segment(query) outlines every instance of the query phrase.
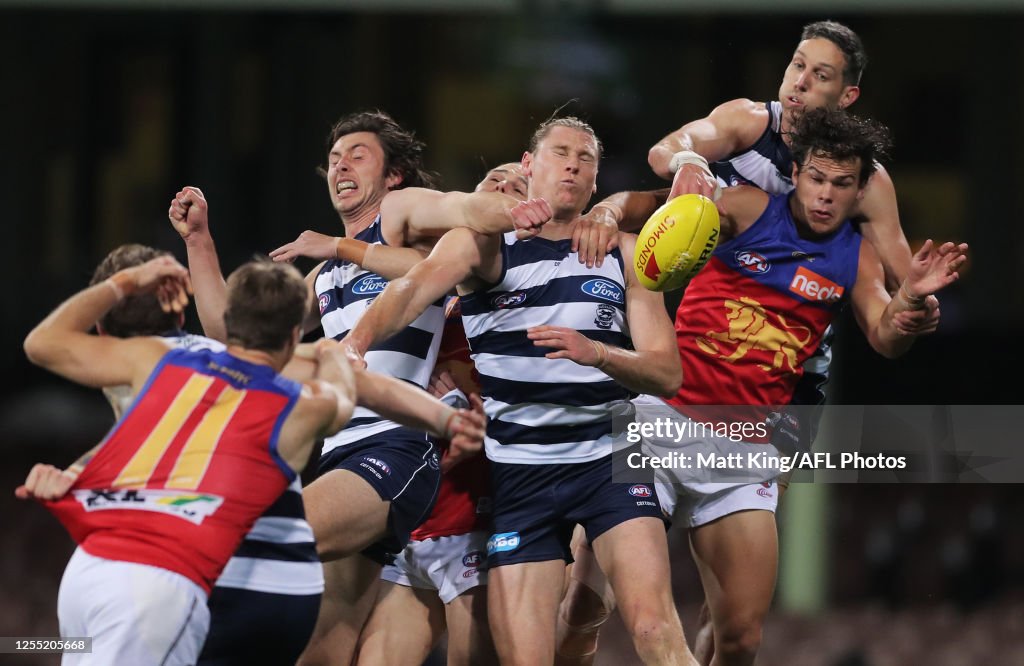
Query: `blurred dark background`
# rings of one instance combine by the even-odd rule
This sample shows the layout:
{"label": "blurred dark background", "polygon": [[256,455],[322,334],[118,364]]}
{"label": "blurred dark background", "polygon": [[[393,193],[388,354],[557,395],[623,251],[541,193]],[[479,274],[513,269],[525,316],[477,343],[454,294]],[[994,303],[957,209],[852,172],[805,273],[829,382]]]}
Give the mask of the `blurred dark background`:
{"label": "blurred dark background", "polygon": [[[101,436],[111,419],[101,397],[31,368],[20,349],[26,332],[64,298],[84,285],[99,259],[120,242],[141,242],[168,249],[184,261],[184,247],[165,217],[170,198],[185,184],[204,189],[224,272],[311,229],[339,235],[342,229],[315,168],[325,160],[325,138],[333,120],[350,111],[381,107],[428,142],[427,165],[442,174],[443,189],[468,189],[495,163],[518,160],[534,127],[560,107],[591,122],[606,145],[597,194],[662,186],[646,165],[646,150],[661,137],[732,97],[773,100],[803,24],[826,17],[842,21],[861,34],[870,58],[855,111],[889,125],[897,143],[889,168],[897,187],[902,223],[913,247],[928,237],[971,243],[971,261],[960,282],[941,295],[943,324],[900,361],[885,361],[870,351],[849,315],[841,321],[831,399],[848,404],[1022,404],[1020,338],[1024,324],[1024,189],[1021,64],[1024,60],[1024,14],[1011,2],[985,12],[936,3],[931,11],[836,12],[827,10],[774,13],[693,11],[650,2],[492,2],[488,11],[449,1],[446,9],[365,9],[245,10],[91,9],[0,7],[1,127],[0,193],[6,261],[1,268],[5,317],[0,355],[5,381],[0,409],[2,551],[0,635],[56,635],[55,592],[71,546],[58,524],[37,507],[15,504],[10,491],[36,460],[66,465]],[[1019,485],[830,485],[809,530],[822,572],[810,605],[792,600],[785,568],[761,663],[947,664],[927,650],[951,641],[949,663],[1024,663],[1024,606],[1024,529],[1020,525],[1024,493]],[[684,543],[677,545],[676,587],[688,626],[701,593]],[[920,649],[902,652],[871,647],[881,637]],[[806,646],[806,661],[776,657],[799,646]],[[840,637],[820,649],[813,642],[825,634]],[[996,657],[979,645],[1010,646]],[[790,524],[785,509],[779,518],[784,539]],[[825,606],[831,614],[806,615]]]}

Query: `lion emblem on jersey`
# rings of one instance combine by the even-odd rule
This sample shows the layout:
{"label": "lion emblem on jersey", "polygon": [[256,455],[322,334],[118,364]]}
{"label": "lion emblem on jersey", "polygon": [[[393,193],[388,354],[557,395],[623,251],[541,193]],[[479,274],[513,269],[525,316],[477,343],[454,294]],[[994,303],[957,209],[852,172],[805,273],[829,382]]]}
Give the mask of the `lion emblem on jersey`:
{"label": "lion emblem on jersey", "polygon": [[[779,325],[772,323],[769,314],[757,300],[742,296],[739,300],[728,299],[724,302],[728,327],[725,331],[708,331],[705,336],[697,337],[696,342],[699,349],[708,354],[717,356],[728,362],[732,363],[744,357],[749,353],[756,350],[771,353],[772,364],[757,364],[763,371],[780,370],[796,373],[799,366],[798,352],[808,344],[813,336],[811,330],[803,326],[789,326],[782,315],[773,315]],[[727,350],[731,344],[732,352]]]}

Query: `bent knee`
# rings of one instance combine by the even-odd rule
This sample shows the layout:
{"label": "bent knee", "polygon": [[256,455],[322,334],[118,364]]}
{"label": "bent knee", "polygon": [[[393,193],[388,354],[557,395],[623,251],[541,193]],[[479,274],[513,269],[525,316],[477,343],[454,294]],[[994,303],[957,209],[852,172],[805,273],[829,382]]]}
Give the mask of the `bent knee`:
{"label": "bent knee", "polygon": [[745,655],[752,656],[756,654],[759,648],[762,637],[763,619],[755,617],[738,617],[722,623],[721,627],[715,626],[715,635],[716,651],[729,655]]}
{"label": "bent knee", "polygon": [[612,609],[607,607],[601,597],[588,587],[573,581],[561,606],[561,618],[570,628],[590,628],[598,626],[610,617]]}

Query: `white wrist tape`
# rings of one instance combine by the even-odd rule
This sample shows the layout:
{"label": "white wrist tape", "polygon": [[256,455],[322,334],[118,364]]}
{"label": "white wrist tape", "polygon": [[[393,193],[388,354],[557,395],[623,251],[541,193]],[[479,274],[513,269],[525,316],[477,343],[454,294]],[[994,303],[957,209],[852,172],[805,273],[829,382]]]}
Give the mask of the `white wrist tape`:
{"label": "white wrist tape", "polygon": [[675,152],[668,166],[670,172],[675,173],[685,164],[693,164],[698,166],[710,176],[713,176],[706,159],[695,152],[687,150]]}

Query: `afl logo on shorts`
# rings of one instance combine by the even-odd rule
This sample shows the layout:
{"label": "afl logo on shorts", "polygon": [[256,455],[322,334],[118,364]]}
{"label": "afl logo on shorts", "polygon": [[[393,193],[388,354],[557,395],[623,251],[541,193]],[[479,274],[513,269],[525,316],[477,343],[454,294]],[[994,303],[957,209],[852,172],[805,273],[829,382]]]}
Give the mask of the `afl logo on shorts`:
{"label": "afl logo on shorts", "polygon": [[498,295],[492,301],[493,307],[497,309],[505,309],[515,307],[522,304],[526,298],[526,291],[519,291]]}
{"label": "afl logo on shorts", "polygon": [[630,487],[628,491],[631,496],[645,498],[652,496],[652,491],[650,487],[646,485],[638,484]]}
{"label": "afl logo on shorts", "polygon": [[374,457],[365,457],[364,459],[371,464],[379,468],[386,474],[390,475],[391,473],[390,467],[383,461]]}
{"label": "afl logo on shorts", "polygon": [[768,482],[764,482],[760,484],[762,486],[757,489],[756,493],[760,496],[767,498],[772,498],[773,495],[770,490],[773,482]]}
{"label": "afl logo on shorts", "polygon": [[483,551],[473,551],[466,554],[462,559],[463,566],[470,568],[475,568],[479,567],[483,560]]}
{"label": "afl logo on shorts", "polygon": [[352,286],[352,292],[357,295],[364,295],[379,294],[386,288],[388,281],[377,275],[372,273],[363,276],[354,282]]}
{"label": "afl logo on shorts", "polygon": [[771,265],[763,255],[751,250],[740,250],[734,253],[734,260],[743,268],[751,272],[758,274],[762,274],[767,273],[770,269]]}
{"label": "afl logo on shorts", "polygon": [[330,302],[330,293],[325,293],[320,295],[318,299],[319,309],[321,315],[324,314]]}

